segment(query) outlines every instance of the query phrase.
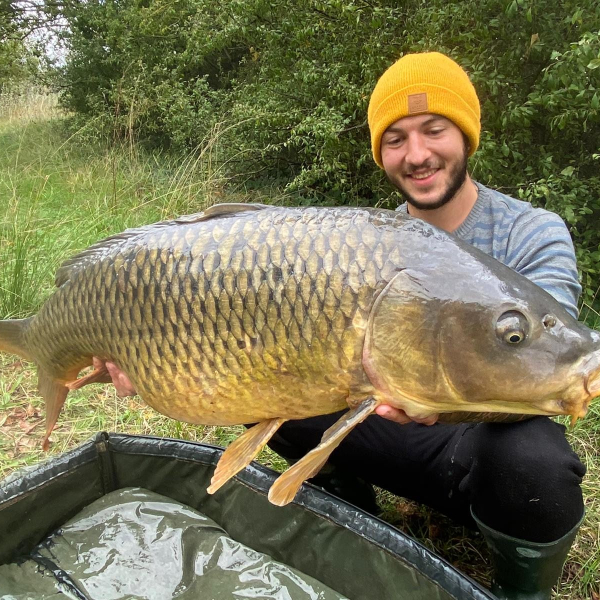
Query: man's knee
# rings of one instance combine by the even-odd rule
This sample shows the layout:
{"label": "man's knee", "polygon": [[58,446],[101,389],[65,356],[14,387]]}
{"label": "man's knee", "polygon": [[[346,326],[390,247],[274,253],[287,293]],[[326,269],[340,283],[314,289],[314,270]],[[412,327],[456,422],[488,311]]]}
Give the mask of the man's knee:
{"label": "man's knee", "polygon": [[522,476],[532,483],[538,481],[545,485],[554,483],[579,485],[586,469],[565,438],[565,427],[545,417],[536,417],[512,424],[500,424],[496,423],[482,424],[476,428],[475,460],[480,468],[493,470],[496,476],[511,478]]}
{"label": "man's knee", "polygon": [[522,422],[511,424],[483,424],[476,427],[473,449],[473,463],[470,473],[461,486],[471,495],[474,513],[485,523],[504,533],[535,541],[551,541],[560,537],[578,522],[583,512],[583,503],[580,484],[585,472],[585,467],[567,442],[564,433],[565,428],[545,417],[536,417]]}

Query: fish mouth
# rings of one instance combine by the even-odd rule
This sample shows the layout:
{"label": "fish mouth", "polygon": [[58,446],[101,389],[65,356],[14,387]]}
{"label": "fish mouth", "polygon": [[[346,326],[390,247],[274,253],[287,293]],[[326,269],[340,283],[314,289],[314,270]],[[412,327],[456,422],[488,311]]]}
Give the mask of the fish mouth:
{"label": "fish mouth", "polygon": [[600,395],[600,371],[592,374],[588,374],[584,376],[584,388],[590,400]]}
{"label": "fish mouth", "polygon": [[571,414],[571,427],[575,424],[579,418],[584,416],[587,412],[589,405],[593,399],[600,395],[600,351],[596,351],[583,363],[582,368],[583,397],[580,403],[572,403],[572,411],[565,411],[565,414]]}
{"label": "fish mouth", "polygon": [[584,417],[587,413],[590,399],[582,401],[577,408],[574,405],[572,410],[564,414],[570,416],[570,427],[573,428],[579,419]]}
{"label": "fish mouth", "polygon": [[594,397],[600,394],[600,350],[596,350],[587,357],[583,362],[580,367],[583,374],[586,391],[590,393],[590,396]]}
{"label": "fish mouth", "polygon": [[570,415],[571,419],[570,424],[573,428],[579,418],[584,417],[587,413],[590,404],[593,399],[600,395],[600,373],[595,373],[593,374],[587,374],[583,376],[583,384],[584,396],[580,402],[575,402],[559,401],[559,405],[569,409],[565,410],[563,414]]}
{"label": "fish mouth", "polygon": [[589,374],[584,376],[583,381],[583,387],[585,391],[586,398],[583,398],[577,410],[574,403],[572,412],[567,412],[571,417],[571,427],[574,427],[579,418],[584,417],[587,413],[589,405],[594,398],[600,394],[600,377],[597,373],[593,378]]}

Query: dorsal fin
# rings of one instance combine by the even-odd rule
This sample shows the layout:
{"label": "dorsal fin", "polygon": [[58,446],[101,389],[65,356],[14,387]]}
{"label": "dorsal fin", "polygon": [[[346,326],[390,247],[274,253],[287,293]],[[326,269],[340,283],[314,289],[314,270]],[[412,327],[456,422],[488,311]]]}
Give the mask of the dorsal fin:
{"label": "dorsal fin", "polygon": [[233,215],[241,212],[261,210],[274,207],[268,205],[256,203],[249,204],[239,203],[224,203],[211,206],[204,211],[200,213],[178,217],[174,222],[187,224],[211,219],[220,217]]}
{"label": "dorsal fin", "polygon": [[89,264],[97,261],[100,257],[116,247],[138,237],[142,237],[152,232],[156,232],[162,229],[176,225],[187,225],[198,222],[205,221],[221,217],[228,217],[242,212],[263,210],[272,207],[262,204],[224,203],[212,206],[201,212],[182,216],[172,220],[160,222],[135,228],[128,229],[123,232],[104,239],[96,243],[79,253],[63,262],[55,274],[55,285],[59,287],[69,280],[74,272],[85,267]]}

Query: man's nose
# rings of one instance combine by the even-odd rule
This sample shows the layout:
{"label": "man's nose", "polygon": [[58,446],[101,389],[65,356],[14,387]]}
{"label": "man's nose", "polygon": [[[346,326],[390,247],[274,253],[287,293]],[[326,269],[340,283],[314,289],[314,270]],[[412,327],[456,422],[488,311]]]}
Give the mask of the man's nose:
{"label": "man's nose", "polygon": [[419,166],[425,162],[430,158],[431,154],[424,137],[420,133],[416,133],[408,136],[406,148],[407,153],[405,159],[408,164],[415,166]]}

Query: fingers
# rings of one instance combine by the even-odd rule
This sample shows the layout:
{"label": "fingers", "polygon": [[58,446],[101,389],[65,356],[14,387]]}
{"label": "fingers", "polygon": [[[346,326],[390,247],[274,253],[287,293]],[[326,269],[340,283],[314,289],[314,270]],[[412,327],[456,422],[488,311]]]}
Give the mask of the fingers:
{"label": "fingers", "polygon": [[[136,396],[136,391],[128,376],[114,363],[106,360],[105,365],[114,386],[119,397]],[[99,359],[94,358],[93,361],[94,366],[96,366],[96,361],[103,362]]]}
{"label": "fingers", "polygon": [[376,408],[376,414],[384,418],[391,420],[400,424],[406,424],[411,422],[415,422],[429,426],[435,424],[439,418],[438,414],[431,415],[423,418],[410,418],[405,411],[388,405],[381,405]]}
{"label": "fingers", "polygon": [[375,412],[380,416],[400,424],[406,424],[412,421],[404,411],[399,409],[394,408],[388,405],[381,405],[376,408]]}
{"label": "fingers", "polygon": [[418,419],[420,418],[414,418],[413,421],[422,424],[429,426],[434,424],[438,421],[439,415],[440,414],[435,414],[424,418]]}

